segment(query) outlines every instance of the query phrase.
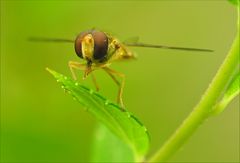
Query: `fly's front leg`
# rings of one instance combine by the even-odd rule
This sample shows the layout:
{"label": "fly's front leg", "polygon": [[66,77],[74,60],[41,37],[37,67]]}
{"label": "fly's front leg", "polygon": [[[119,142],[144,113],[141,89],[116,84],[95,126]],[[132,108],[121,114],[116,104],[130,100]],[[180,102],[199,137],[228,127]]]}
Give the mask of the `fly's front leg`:
{"label": "fly's front leg", "polygon": [[95,77],[93,73],[91,73],[93,83],[94,83],[96,90],[97,91],[99,91],[99,85],[98,85]]}
{"label": "fly's front leg", "polygon": [[[117,96],[117,101],[121,106],[123,111],[125,111],[122,97],[123,93],[123,89],[125,84],[125,75],[121,73],[115,71],[107,67],[103,67],[103,68],[110,76],[119,87],[118,98]],[[116,75],[122,78],[122,82],[120,83],[115,76]]]}
{"label": "fly's front leg", "polygon": [[[86,67],[86,64],[82,64],[77,62],[71,61],[69,61],[69,65],[68,63],[71,72],[72,74],[73,79],[76,80],[77,80],[76,73],[75,75],[74,69],[78,69],[84,71],[85,71]],[[93,76],[93,72],[92,74],[91,72],[92,80],[95,86],[97,91],[99,91],[99,87],[96,81],[96,79],[94,75]]]}
{"label": "fly's front leg", "polygon": [[86,64],[82,64],[77,62],[71,61],[70,60],[68,64],[72,75],[72,76],[74,80],[77,80],[76,73],[75,75],[74,69],[84,70],[86,66]]}

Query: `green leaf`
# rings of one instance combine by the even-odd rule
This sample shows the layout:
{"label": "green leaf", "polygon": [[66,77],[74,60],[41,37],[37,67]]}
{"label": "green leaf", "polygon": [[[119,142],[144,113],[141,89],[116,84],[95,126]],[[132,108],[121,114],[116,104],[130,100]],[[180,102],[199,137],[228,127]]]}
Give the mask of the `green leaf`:
{"label": "green leaf", "polygon": [[149,146],[149,135],[147,130],[145,126],[134,116],[130,112],[126,111],[122,111],[120,107],[116,104],[108,100],[98,93],[90,89],[67,77],[52,70],[47,69],[57,80],[61,84],[65,91],[72,95],[74,99],[76,99],[79,103],[83,105],[86,110],[110,129],[110,131],[120,138],[124,142],[132,149],[134,153],[135,159],[139,161],[143,159],[144,155],[147,153]]}
{"label": "green leaf", "polygon": [[232,100],[239,94],[240,90],[240,73],[238,73],[232,80],[229,85],[222,99],[216,106],[213,111],[213,114],[217,114],[221,113]]}
{"label": "green leaf", "polygon": [[111,132],[102,124],[100,123],[97,127],[96,131],[94,135],[94,138],[93,142],[94,142],[92,149],[91,162],[134,162],[134,157],[133,152],[129,147],[128,145],[124,143]]}
{"label": "green leaf", "polygon": [[237,6],[239,4],[239,0],[228,0],[229,2]]}

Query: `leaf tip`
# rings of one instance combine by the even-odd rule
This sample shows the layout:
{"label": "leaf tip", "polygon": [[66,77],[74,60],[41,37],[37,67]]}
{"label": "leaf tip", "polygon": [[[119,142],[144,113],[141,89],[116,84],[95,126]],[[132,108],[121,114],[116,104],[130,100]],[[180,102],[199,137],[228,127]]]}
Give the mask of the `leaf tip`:
{"label": "leaf tip", "polygon": [[54,74],[54,71],[47,67],[45,68],[47,72],[48,70],[49,73]]}
{"label": "leaf tip", "polygon": [[46,66],[46,70],[56,78],[59,79],[57,78],[61,78],[61,74],[60,74],[53,70],[47,67]]}

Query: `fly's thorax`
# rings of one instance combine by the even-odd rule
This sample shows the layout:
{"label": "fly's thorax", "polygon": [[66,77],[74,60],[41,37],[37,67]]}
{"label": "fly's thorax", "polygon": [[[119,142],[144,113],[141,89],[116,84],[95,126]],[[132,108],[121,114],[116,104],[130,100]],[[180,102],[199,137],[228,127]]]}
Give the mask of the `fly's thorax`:
{"label": "fly's thorax", "polygon": [[108,58],[111,58],[114,54],[115,56],[116,51],[120,48],[120,44],[118,40],[110,37],[109,38],[108,53]]}
{"label": "fly's thorax", "polygon": [[127,49],[127,47],[116,39],[114,38],[110,38],[109,40],[108,55],[109,61],[121,60],[126,59],[132,59],[137,57],[131,52],[131,51]]}
{"label": "fly's thorax", "polygon": [[104,62],[106,60],[108,49],[108,39],[107,35],[103,32],[95,30],[90,30],[92,31],[87,31],[80,33],[77,37],[75,41],[75,51],[77,55],[81,58],[91,62],[94,63]]}

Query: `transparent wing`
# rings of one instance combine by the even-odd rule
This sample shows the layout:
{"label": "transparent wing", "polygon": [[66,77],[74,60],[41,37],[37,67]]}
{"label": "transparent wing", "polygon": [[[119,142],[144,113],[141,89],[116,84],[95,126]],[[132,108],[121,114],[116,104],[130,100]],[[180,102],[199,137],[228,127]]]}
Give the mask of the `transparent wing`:
{"label": "transparent wing", "polygon": [[128,38],[123,41],[123,44],[127,45],[128,44],[137,44],[139,41],[139,37],[137,36],[132,37]]}

